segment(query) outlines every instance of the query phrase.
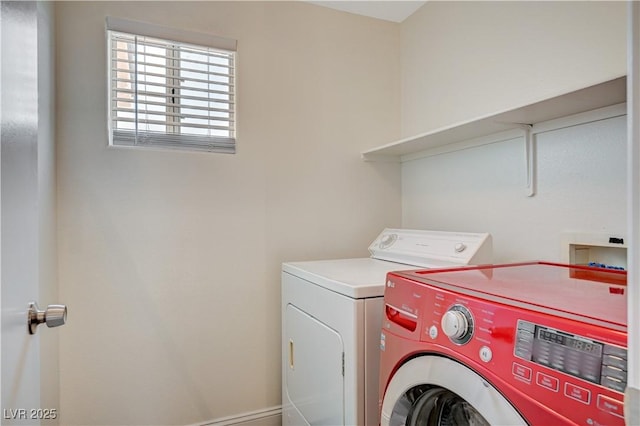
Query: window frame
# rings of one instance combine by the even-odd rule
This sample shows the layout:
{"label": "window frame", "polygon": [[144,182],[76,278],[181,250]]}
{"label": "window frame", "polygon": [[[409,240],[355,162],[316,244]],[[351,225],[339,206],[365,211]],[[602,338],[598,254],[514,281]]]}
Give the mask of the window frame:
{"label": "window frame", "polygon": [[[236,68],[237,60],[237,40],[176,29],[143,22],[107,17],[106,24],[108,79],[107,89],[109,146],[118,147],[149,147],[224,153],[235,153],[237,128],[236,114],[237,102]],[[165,51],[166,63],[164,68],[166,93],[165,111],[157,115],[164,116],[165,131],[142,130],[138,128],[138,114],[141,110],[148,114],[149,110],[142,109],[138,103],[137,92],[138,78],[146,73],[138,70],[136,65],[131,78],[136,85],[133,92],[134,129],[115,128],[117,119],[115,114],[121,110],[115,104],[119,88],[114,87],[114,83],[118,78],[113,75],[119,71],[114,66],[118,59],[113,46],[114,41],[117,36],[130,36],[135,44],[133,51],[137,52],[138,46],[149,38],[162,42],[172,52]],[[179,133],[180,128],[193,128],[202,126],[181,122],[178,115],[181,109],[188,109],[189,105],[181,101],[180,82],[186,79],[180,75],[186,68],[181,67],[181,61],[189,62],[181,56],[180,51],[186,52],[190,48],[207,50],[207,55],[215,55],[215,51],[219,51],[221,55],[227,55],[229,69],[227,74],[229,81],[223,84],[229,87],[228,99],[218,100],[228,106],[226,110],[227,115],[220,120],[229,123],[223,128],[228,132],[228,136],[217,136],[210,133],[216,131],[216,127],[209,122],[207,129],[209,135]],[[216,109],[210,105],[218,99],[208,97],[209,106],[202,108],[209,112],[209,116],[203,115],[202,119],[216,120],[210,113]],[[220,83],[211,79],[212,72],[206,70],[208,86]],[[139,42],[137,37],[145,37],[144,41]]]}

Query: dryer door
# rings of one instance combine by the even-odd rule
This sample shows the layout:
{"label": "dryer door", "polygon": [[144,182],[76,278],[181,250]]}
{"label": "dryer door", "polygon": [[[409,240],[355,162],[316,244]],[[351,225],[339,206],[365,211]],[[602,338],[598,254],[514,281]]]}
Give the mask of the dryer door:
{"label": "dryer door", "polygon": [[411,360],[401,366],[391,379],[384,396],[382,409],[381,426],[413,425],[473,425],[483,426],[504,424],[513,425],[526,425],[526,422],[515,409],[497,390],[471,369],[447,358],[435,356],[422,356]]}
{"label": "dryer door", "polygon": [[[286,394],[291,405],[286,403],[283,424],[291,424],[332,425],[344,424],[344,404],[343,343],[340,334],[312,316],[288,303],[285,311],[286,321],[284,343],[288,359],[285,377]],[[294,407],[304,420],[297,418],[295,413],[288,413]]]}

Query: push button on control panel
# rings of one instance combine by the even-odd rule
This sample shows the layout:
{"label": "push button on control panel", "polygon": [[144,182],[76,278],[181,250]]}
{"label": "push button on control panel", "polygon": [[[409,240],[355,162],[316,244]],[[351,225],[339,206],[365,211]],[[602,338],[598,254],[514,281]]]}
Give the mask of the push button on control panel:
{"label": "push button on control panel", "polygon": [[603,376],[601,379],[601,384],[604,386],[609,388],[620,392],[624,392],[626,388],[626,381],[622,381],[622,380],[611,377]]}
{"label": "push button on control panel", "polygon": [[602,395],[598,395],[597,400],[597,405],[598,409],[611,414],[620,418],[624,418],[624,406],[623,402],[615,400],[611,398]]}
{"label": "push button on control panel", "polygon": [[582,402],[586,404],[589,404],[591,400],[591,392],[588,390],[570,383],[565,383],[565,387],[564,389],[565,395],[571,398]]}
{"label": "push button on control panel", "polygon": [[431,339],[436,339],[438,335],[438,328],[434,325],[432,325],[429,329],[429,335]]}
{"label": "push button on control panel", "polygon": [[524,321],[518,321],[518,326],[516,335],[515,354],[518,357],[530,361],[533,353],[533,349],[535,326],[534,324]]}
{"label": "push button on control panel", "polygon": [[492,350],[487,346],[482,346],[479,352],[479,355],[481,360],[486,363],[491,361],[493,354],[492,355]]}
{"label": "push button on control panel", "polygon": [[521,365],[517,363],[514,362],[512,368],[512,374],[517,378],[521,379],[525,381],[530,382],[532,377],[532,369]]}
{"label": "push button on control panel", "polygon": [[556,392],[559,390],[559,380],[556,378],[543,373],[538,372],[536,378],[536,384],[540,386]]}
{"label": "push button on control panel", "polygon": [[624,392],[627,384],[627,349],[609,345],[605,345],[603,350],[602,367],[600,382],[602,385],[619,392]]}

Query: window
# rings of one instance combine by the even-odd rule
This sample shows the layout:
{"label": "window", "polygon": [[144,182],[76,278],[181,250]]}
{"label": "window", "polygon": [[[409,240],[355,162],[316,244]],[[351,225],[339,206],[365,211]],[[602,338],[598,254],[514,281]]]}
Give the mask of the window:
{"label": "window", "polygon": [[110,144],[120,146],[148,146],[189,149],[231,153],[235,153],[235,41],[221,38],[169,29],[149,24],[108,18],[107,23],[109,47],[109,108]]}

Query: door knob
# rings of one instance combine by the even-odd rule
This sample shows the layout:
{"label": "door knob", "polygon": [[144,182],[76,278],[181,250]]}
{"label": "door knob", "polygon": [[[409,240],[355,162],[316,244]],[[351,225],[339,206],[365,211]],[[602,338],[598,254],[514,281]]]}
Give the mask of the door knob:
{"label": "door knob", "polygon": [[67,309],[66,305],[48,305],[46,310],[40,310],[36,302],[31,302],[29,305],[28,317],[27,321],[29,334],[36,334],[36,329],[39,324],[46,323],[48,327],[57,327],[65,324],[67,316]]}

